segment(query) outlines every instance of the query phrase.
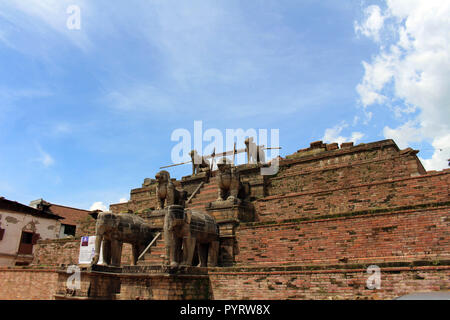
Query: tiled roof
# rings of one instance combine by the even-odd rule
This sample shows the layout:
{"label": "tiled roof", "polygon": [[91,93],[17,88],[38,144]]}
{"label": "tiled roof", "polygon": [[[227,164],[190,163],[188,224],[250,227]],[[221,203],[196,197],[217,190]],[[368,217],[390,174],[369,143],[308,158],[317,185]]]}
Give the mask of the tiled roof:
{"label": "tiled roof", "polygon": [[91,211],[75,208],[59,205],[55,204],[51,204],[49,208],[49,210],[53,213],[58,215],[64,218],[61,222],[61,223],[71,225],[76,225],[79,220],[84,218],[89,215]]}
{"label": "tiled roof", "polygon": [[55,212],[52,213],[36,209],[32,207],[13,201],[3,198],[5,197],[0,197],[0,209],[9,211],[11,212],[28,214],[39,217],[51,219],[55,219],[57,220],[62,218],[62,216],[60,216]]}

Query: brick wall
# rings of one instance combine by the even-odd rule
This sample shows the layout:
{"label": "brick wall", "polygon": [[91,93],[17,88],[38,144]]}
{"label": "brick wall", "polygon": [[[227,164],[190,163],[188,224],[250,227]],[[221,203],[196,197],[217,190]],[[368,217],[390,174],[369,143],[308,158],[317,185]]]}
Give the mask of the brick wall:
{"label": "brick wall", "polygon": [[381,289],[367,289],[367,282],[369,275],[366,268],[337,270],[335,269],[274,271],[270,270],[227,272],[209,271],[212,294],[212,298],[217,300],[236,299],[272,299],[277,300],[298,299],[393,299],[410,293],[419,292],[445,291],[450,289],[450,266],[396,267],[380,267],[381,271]]}
{"label": "brick wall", "polygon": [[110,205],[110,211],[114,213],[126,212],[131,209],[134,212],[141,212],[147,209],[154,209],[157,207],[156,194],[156,184],[152,184],[152,185],[134,189],[130,193],[130,201],[125,203],[113,204]]}
{"label": "brick wall", "polygon": [[64,239],[44,240],[38,241],[34,255],[34,258],[32,263],[33,265],[50,266],[58,266],[62,264],[67,265],[78,264],[80,240],[79,237],[75,239]]}
{"label": "brick wall", "polygon": [[58,276],[54,269],[20,268],[16,267],[11,269],[5,268],[0,268],[0,300],[51,300],[56,289]]}
{"label": "brick wall", "polygon": [[277,176],[271,178],[271,186],[269,190],[269,195],[276,195],[294,192],[316,191],[323,190],[334,189],[348,186],[350,184],[363,184],[390,179],[413,176],[418,175],[417,162],[417,157],[412,154],[402,154],[398,153],[393,155],[379,150],[371,152],[358,153],[343,155],[339,157],[329,157],[325,159],[314,159],[305,163],[301,162],[294,164],[281,166],[280,170]]}
{"label": "brick wall", "polygon": [[152,275],[144,275],[128,276],[121,276],[121,282],[120,299],[131,300],[145,300],[149,299],[154,300],[202,300],[210,298],[210,285],[208,276],[196,275],[177,275],[169,276],[168,274]]}
{"label": "brick wall", "polygon": [[87,236],[95,235],[96,221],[94,218],[89,215],[88,215],[84,217],[78,220],[77,219],[76,237]]}
{"label": "brick wall", "polygon": [[[326,268],[313,270],[308,268],[296,267],[288,269],[264,268],[255,269],[243,268],[222,269],[216,268],[208,271],[208,276],[131,275],[87,273],[82,272],[81,281],[81,290],[87,298],[88,290],[92,297],[114,299],[218,299],[299,299],[393,299],[400,296],[416,292],[446,291],[450,289],[450,269],[449,265],[401,266],[380,265],[381,274],[381,288],[370,290],[366,285],[369,275],[366,266],[346,269]],[[43,300],[53,299],[55,294],[62,294],[61,298],[74,298],[69,296],[64,297],[67,274],[53,269],[16,268],[10,269],[0,267],[0,300],[24,299]],[[116,295],[119,282],[121,282],[120,294]]]}
{"label": "brick wall", "polygon": [[235,259],[239,265],[263,265],[268,264],[279,265],[289,263],[328,263],[374,261],[403,261],[420,257],[426,257],[430,259],[445,255],[450,255],[450,205],[438,207],[432,206],[413,210],[391,211],[360,215],[353,213],[349,216],[326,219],[301,221],[288,223],[270,224],[241,225],[237,232],[237,240],[239,252]]}
{"label": "brick wall", "polygon": [[302,218],[315,217],[352,211],[413,205],[425,203],[449,201],[450,175],[450,169],[420,176],[373,182],[365,184],[354,184],[348,180],[345,186],[335,189],[330,189],[322,191],[311,191],[271,196],[255,201],[255,208],[259,221],[267,221]]}
{"label": "brick wall", "polygon": [[[73,239],[66,239],[44,240],[38,241],[35,252],[32,265],[49,266],[54,266],[78,264],[79,258],[79,254],[80,238],[75,238]],[[122,258],[121,262],[123,266],[131,263],[131,244],[124,243],[122,251]]]}

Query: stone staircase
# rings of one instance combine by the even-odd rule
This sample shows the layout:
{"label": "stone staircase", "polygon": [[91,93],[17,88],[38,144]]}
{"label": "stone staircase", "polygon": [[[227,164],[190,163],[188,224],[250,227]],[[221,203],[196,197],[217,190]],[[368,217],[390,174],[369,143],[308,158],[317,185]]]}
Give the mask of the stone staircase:
{"label": "stone staircase", "polygon": [[144,266],[153,265],[161,265],[164,263],[165,255],[165,246],[164,242],[163,233],[161,235],[151,247],[141,260],[138,261],[137,265],[146,265]]}
{"label": "stone staircase", "polygon": [[[191,209],[204,209],[208,203],[216,200],[218,195],[218,188],[215,177],[211,177],[209,182],[205,183],[186,206],[186,208]],[[138,261],[137,265],[143,266],[147,266],[160,265],[164,264],[165,254],[165,245],[163,236],[162,232],[160,236],[156,241],[149,249],[147,253]]]}
{"label": "stone staircase", "polygon": [[206,205],[210,202],[217,200],[218,194],[218,188],[217,184],[216,179],[215,177],[211,177],[209,181],[203,185],[199,191],[190,202],[186,206],[186,208],[191,209],[204,209]]}

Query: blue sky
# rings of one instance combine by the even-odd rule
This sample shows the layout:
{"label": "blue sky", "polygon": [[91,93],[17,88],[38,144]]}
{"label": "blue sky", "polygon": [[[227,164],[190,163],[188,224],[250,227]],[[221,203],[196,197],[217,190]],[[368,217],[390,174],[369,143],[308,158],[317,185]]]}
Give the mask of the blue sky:
{"label": "blue sky", "polygon": [[[205,1],[133,0],[117,3],[101,0],[41,0],[23,1],[3,0],[0,6],[0,195],[24,203],[41,197],[50,202],[89,209],[94,203],[100,207],[128,199],[130,189],[139,187],[146,177],[153,177],[162,165],[171,164],[170,153],[176,142],[169,140],[173,131],[180,127],[192,131],[194,120],[202,120],[204,129],[251,128],[280,129],[281,156],[290,154],[316,140],[370,142],[393,137],[402,148],[410,146],[421,150],[420,155],[428,169],[444,169],[450,156],[449,55],[449,6],[441,1],[303,1]],[[67,29],[67,8],[71,5],[80,7],[81,30]],[[177,178],[190,173],[190,165],[169,170]]]}

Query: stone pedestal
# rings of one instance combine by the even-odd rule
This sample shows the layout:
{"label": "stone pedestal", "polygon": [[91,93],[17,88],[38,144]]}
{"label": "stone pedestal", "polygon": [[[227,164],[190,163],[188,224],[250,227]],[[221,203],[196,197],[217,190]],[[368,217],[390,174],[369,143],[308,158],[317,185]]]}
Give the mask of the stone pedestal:
{"label": "stone pedestal", "polygon": [[117,275],[121,273],[121,268],[100,266],[92,266],[94,267],[81,268],[79,276],[80,283],[80,287],[74,290],[68,288],[68,281],[71,276],[76,278],[76,274],[68,274],[65,269],[58,271],[58,283],[56,293],[54,298],[58,300],[64,299],[67,300],[113,300],[117,298],[116,296],[120,291],[120,279]]}
{"label": "stone pedestal", "polygon": [[65,270],[60,271],[58,277],[58,287],[54,298],[58,300],[174,300],[204,300],[212,297],[208,273],[206,268],[199,268],[191,267],[175,269],[171,269],[163,266],[125,266],[122,268],[114,268],[99,266],[92,268],[86,268],[81,271],[80,278],[81,285],[79,289],[73,290],[67,290],[67,280],[71,275],[67,274]]}
{"label": "stone pedestal", "polygon": [[219,256],[219,266],[230,266],[234,264],[234,258],[238,253],[238,247],[236,241],[235,231],[240,222],[249,222],[254,221],[255,215],[254,208],[252,204],[248,202],[237,199],[230,201],[217,201],[209,203],[205,208],[208,214],[209,214],[215,218],[219,226],[220,243]]}
{"label": "stone pedestal", "polygon": [[261,168],[266,165],[260,164],[244,164],[236,167],[236,170],[240,177],[240,182],[244,184],[249,184],[250,188],[250,193],[247,197],[247,200],[253,201],[253,200],[262,198],[268,195],[269,176],[261,175]]}
{"label": "stone pedestal", "polygon": [[187,267],[185,268],[171,269],[167,267],[158,267],[154,266],[142,267],[131,266],[124,268],[121,276],[121,290],[118,298],[122,300],[201,300],[210,299],[212,295],[210,285],[208,273],[206,268]]}
{"label": "stone pedestal", "polygon": [[219,223],[230,220],[246,222],[253,222],[255,218],[255,214],[254,207],[251,203],[237,199],[232,200],[218,201],[211,202],[205,206],[207,213],[213,216],[216,220]]}

